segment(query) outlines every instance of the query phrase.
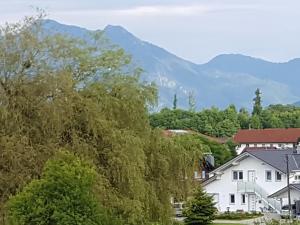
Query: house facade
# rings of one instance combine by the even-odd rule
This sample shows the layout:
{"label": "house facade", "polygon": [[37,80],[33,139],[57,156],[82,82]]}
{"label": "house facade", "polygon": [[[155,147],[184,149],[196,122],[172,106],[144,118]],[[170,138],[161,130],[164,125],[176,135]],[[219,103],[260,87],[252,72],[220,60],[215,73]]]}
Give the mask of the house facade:
{"label": "house facade", "polygon": [[[282,206],[288,203],[287,197],[283,195],[272,195],[287,187],[286,164],[285,158],[287,153],[288,154],[290,166],[290,182],[294,184],[300,183],[300,154],[295,153],[295,150],[291,149],[287,150],[272,150],[252,149],[254,150],[245,151],[233,159],[211,172],[209,179],[203,182],[203,187],[206,192],[213,196],[217,208],[220,212],[233,211],[239,211],[250,212],[255,211],[259,212],[264,211],[271,211],[280,213]],[[300,194],[294,194],[292,201],[300,199]]]}
{"label": "house facade", "polygon": [[237,145],[236,150],[237,154],[241,154],[244,150],[244,149],[249,147],[252,148],[275,148],[279,149],[284,148],[293,148],[297,146],[299,141],[300,135],[300,128],[276,128],[272,129],[261,129],[239,130],[233,138],[234,141]]}

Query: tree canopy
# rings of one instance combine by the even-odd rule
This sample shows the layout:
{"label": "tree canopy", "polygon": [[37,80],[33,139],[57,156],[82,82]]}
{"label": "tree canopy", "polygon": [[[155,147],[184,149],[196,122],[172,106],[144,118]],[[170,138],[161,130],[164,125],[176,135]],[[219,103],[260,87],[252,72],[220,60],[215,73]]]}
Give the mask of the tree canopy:
{"label": "tree canopy", "polygon": [[56,154],[54,159],[49,160],[46,164],[44,168],[40,179],[32,180],[24,190],[17,195],[11,198],[8,205],[9,211],[9,217],[12,224],[21,225],[31,224],[32,225],[50,225],[54,224],[61,225],[75,225],[79,224],[94,225],[112,225],[119,224],[119,221],[113,217],[101,207],[100,203],[97,199],[96,194],[94,189],[98,179],[102,179],[97,174],[95,168],[87,162],[79,159],[66,151],[61,151]]}
{"label": "tree canopy", "polygon": [[10,196],[15,195],[24,189],[25,192],[40,186],[31,180],[43,178],[43,170],[45,163],[61,149],[67,149],[73,154],[92,163],[99,178],[96,187],[101,205],[122,220],[124,224],[147,224],[153,222],[170,223],[171,208],[170,203],[171,195],[183,196],[191,185],[182,186],[182,180],[186,178],[190,184],[193,175],[190,168],[189,173],[183,174],[184,170],[202,149],[197,148],[189,149],[182,142],[163,137],[161,130],[151,128],[149,121],[148,107],[156,103],[157,90],[153,84],[141,82],[139,78],[140,69],[133,67],[128,56],[120,49],[111,45],[103,45],[103,37],[101,32],[93,36],[93,44],[57,34],[45,34],[42,17],[27,17],[24,22],[1,27],[0,42],[0,145],[1,149],[0,166],[0,220],[4,222],[7,212],[5,206]]}
{"label": "tree canopy", "polygon": [[284,128],[300,128],[300,108],[292,105],[271,105],[262,109],[260,113],[252,115],[247,109],[243,108],[237,111],[234,105],[231,105],[222,110],[215,107],[208,109],[203,109],[195,112],[188,110],[179,109],[173,110],[166,108],[157,113],[152,113],[150,116],[150,121],[152,126],[164,129],[190,129],[214,137],[231,137],[240,129],[245,129]]}

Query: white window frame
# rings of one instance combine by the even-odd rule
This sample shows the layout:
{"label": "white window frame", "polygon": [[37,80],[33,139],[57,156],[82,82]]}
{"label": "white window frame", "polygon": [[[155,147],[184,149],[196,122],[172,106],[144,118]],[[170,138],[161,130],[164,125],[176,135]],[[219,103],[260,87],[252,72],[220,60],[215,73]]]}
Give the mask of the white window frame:
{"label": "white window frame", "polygon": [[[243,170],[232,170],[232,181],[242,181],[244,179],[244,175]],[[235,171],[237,174],[237,179],[234,179],[234,175]],[[242,179],[240,178],[240,174],[242,174]]]}
{"label": "white window frame", "polygon": [[[272,170],[266,170],[265,173],[265,181],[268,182],[272,182]],[[270,174],[271,178],[269,180],[268,178],[268,174],[267,176],[268,172],[270,172]]]}

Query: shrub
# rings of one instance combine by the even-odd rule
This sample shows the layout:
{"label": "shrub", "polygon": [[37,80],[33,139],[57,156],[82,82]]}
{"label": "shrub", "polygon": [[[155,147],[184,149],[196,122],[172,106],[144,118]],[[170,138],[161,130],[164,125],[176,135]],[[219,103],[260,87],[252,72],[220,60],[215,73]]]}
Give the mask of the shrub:
{"label": "shrub", "polygon": [[259,217],[263,215],[262,213],[258,212],[250,212],[252,213],[244,212],[225,212],[227,213],[223,213],[216,215],[216,219],[233,220],[237,220],[250,219]]}

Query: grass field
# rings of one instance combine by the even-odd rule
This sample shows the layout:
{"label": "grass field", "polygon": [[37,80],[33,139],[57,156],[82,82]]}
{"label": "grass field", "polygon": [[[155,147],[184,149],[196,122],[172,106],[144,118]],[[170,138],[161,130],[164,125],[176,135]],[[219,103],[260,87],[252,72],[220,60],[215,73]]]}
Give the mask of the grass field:
{"label": "grass field", "polygon": [[242,225],[244,224],[234,223],[213,223],[213,225]]}

